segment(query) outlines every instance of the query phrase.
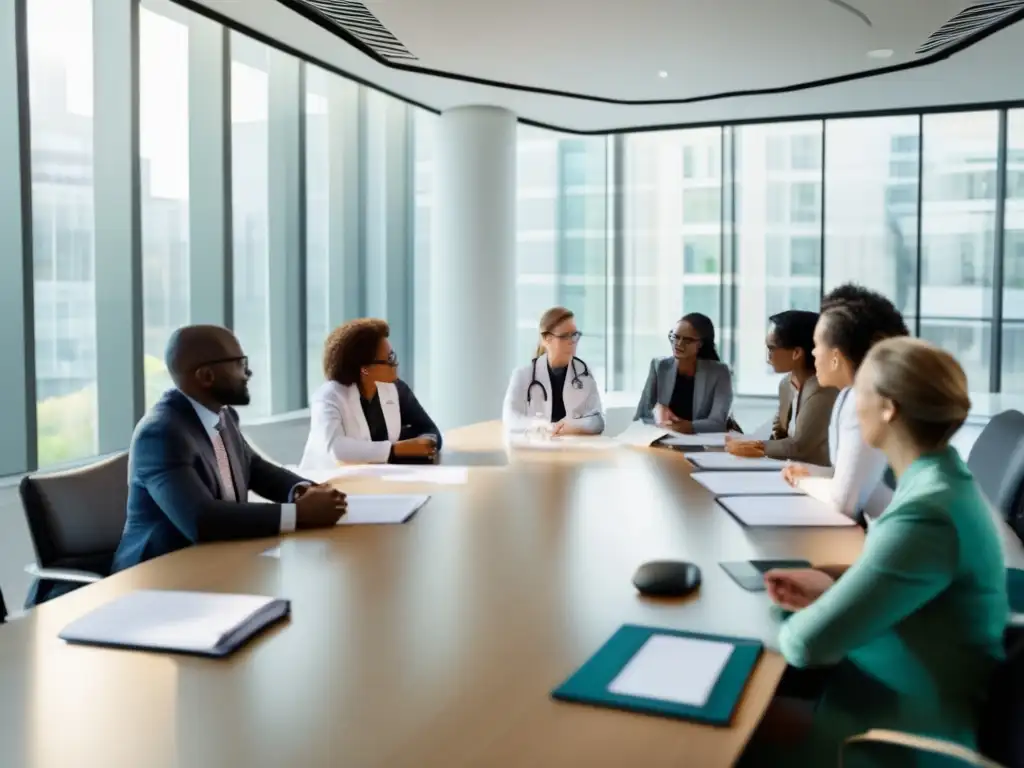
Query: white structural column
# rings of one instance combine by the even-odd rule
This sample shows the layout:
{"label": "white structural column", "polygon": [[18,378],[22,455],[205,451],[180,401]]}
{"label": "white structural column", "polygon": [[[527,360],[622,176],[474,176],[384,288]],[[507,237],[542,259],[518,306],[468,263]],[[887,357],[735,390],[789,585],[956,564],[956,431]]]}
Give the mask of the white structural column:
{"label": "white structural column", "polygon": [[500,417],[501,405],[513,363],[515,282],[516,118],[511,112],[493,106],[456,107],[441,114],[436,137],[433,241],[431,260],[431,311],[430,411],[443,429]]}

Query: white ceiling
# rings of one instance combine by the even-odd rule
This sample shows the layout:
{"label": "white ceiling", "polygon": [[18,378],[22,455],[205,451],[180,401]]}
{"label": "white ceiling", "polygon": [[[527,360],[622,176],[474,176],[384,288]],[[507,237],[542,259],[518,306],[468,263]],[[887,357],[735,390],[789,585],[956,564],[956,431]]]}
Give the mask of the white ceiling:
{"label": "white ceiling", "polygon": [[[365,5],[417,59],[397,68],[371,56],[292,8],[302,0],[179,0],[185,5],[204,6],[214,13],[402,97],[437,110],[470,104],[502,105],[525,119],[571,131],[595,132],[664,125],[711,123],[785,116],[873,111],[1017,100],[1024,101],[1024,23],[1015,23],[934,63],[881,74],[877,71],[930,59],[914,52],[950,18],[971,4],[973,0],[514,0],[364,0]],[[855,79],[808,88],[805,83],[851,76]],[[892,49],[889,59],[871,58],[868,51]],[[979,0],[1007,9],[1013,0]]]}

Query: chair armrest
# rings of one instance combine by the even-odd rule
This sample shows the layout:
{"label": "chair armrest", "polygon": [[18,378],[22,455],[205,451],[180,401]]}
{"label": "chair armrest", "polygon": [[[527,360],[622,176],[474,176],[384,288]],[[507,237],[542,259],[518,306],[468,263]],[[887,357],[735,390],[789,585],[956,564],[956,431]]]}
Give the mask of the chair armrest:
{"label": "chair armrest", "polygon": [[100,581],[104,577],[92,572],[81,570],[57,568],[41,568],[35,564],[25,565],[24,571],[35,578],[55,581],[88,584]]}
{"label": "chair armrest", "polygon": [[902,732],[878,729],[873,729],[864,733],[848,738],[841,747],[839,766],[842,768],[844,755],[851,746],[858,745],[883,744],[936,755],[940,755],[958,760],[969,766],[980,768],[1005,768],[999,764],[970,749],[958,744],[940,739]]}

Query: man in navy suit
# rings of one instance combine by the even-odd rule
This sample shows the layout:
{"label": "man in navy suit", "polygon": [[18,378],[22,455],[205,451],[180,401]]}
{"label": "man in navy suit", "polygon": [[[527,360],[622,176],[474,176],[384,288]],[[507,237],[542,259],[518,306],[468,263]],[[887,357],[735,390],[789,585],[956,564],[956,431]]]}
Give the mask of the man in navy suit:
{"label": "man in navy suit", "polygon": [[[129,450],[129,490],[126,525],[112,565],[115,572],[144,561],[197,543],[274,536],[298,529],[334,526],[347,509],[345,495],[328,486],[316,485],[262,458],[251,449],[238,428],[238,417],[233,407],[249,404],[248,382],[252,374],[239,342],[229,330],[216,326],[188,326],[175,331],[168,343],[165,362],[177,388],[168,391],[137,425]],[[250,490],[272,503],[249,503]]]}

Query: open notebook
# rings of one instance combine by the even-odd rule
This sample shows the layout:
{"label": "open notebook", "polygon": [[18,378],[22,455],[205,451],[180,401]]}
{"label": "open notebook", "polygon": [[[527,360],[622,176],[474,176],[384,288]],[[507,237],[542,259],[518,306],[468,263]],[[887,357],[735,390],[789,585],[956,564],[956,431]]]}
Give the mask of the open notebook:
{"label": "open notebook", "polygon": [[64,628],[59,638],[71,643],[222,657],[234,652],[261,630],[290,614],[289,600],[263,596],[160,590],[140,590],[123,596],[79,618]]}

